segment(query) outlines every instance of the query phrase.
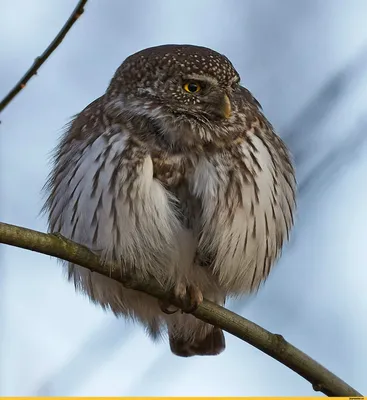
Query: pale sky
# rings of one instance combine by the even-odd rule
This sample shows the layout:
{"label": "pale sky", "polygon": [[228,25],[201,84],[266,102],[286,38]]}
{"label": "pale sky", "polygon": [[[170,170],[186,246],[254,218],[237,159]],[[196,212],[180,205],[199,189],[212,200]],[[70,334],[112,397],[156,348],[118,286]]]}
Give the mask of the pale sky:
{"label": "pale sky", "polygon": [[[0,221],[46,231],[45,218],[38,215],[44,201],[40,192],[50,168],[49,156],[65,123],[104,91],[117,67],[130,54],[146,47],[167,43],[187,43],[207,46],[227,55],[240,73],[242,84],[249,88],[262,104],[265,113],[294,153],[300,190],[299,209],[291,242],[263,288],[256,297],[229,304],[230,308],[274,333],[278,333],[363,393],[367,395],[367,319],[366,273],[367,199],[367,2],[363,0],[176,0],[111,0],[107,2],[89,0],[85,12],[56,51],[38,73],[0,116]],[[221,356],[184,359],[171,355],[168,343],[152,344],[140,327],[120,320],[91,304],[66,281],[56,260],[43,255],[0,245],[0,396],[188,395],[269,396],[315,396],[310,384],[291,370],[246,343],[227,335],[227,349]],[[55,36],[75,6],[77,0],[0,0],[0,95],[1,99]]]}

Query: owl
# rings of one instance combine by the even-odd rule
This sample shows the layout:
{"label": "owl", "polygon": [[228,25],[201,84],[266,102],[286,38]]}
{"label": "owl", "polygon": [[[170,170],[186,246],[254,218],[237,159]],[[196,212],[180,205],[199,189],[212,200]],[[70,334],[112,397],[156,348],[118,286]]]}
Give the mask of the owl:
{"label": "owl", "polygon": [[117,70],[105,93],[89,105],[72,120],[56,148],[52,171],[46,184],[47,198],[44,208],[48,216],[49,229],[87,247],[103,259],[118,266],[122,275],[133,274],[140,279],[155,278],[165,289],[170,290],[187,306],[183,312],[146,294],[123,287],[120,283],[74,264],[66,264],[69,279],[94,302],[120,316],[125,316],[141,323],[153,339],[168,335],[171,352],[178,356],[217,355],[225,349],[225,337],[220,329],[197,319],[190,314],[204,298],[223,306],[226,298],[256,292],[271,270],[292,227],[295,207],[295,174],[288,150],[265,117],[258,102],[247,89],[241,86],[239,74],[227,57],[208,48],[190,45],[163,45],[142,50],[128,57]]}

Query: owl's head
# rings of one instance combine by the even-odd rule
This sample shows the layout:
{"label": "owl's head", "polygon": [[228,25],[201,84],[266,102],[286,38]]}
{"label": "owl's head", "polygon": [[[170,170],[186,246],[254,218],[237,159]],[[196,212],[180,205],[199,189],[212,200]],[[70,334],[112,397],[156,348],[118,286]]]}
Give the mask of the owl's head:
{"label": "owl's head", "polygon": [[230,118],[233,110],[233,94],[239,87],[240,77],[229,60],[224,56],[208,48],[190,45],[164,45],[143,50],[128,57],[118,69],[110,84],[107,93],[108,99],[119,100],[122,107],[135,114],[163,121],[172,118],[178,121],[190,120],[205,123],[205,121],[213,123]]}

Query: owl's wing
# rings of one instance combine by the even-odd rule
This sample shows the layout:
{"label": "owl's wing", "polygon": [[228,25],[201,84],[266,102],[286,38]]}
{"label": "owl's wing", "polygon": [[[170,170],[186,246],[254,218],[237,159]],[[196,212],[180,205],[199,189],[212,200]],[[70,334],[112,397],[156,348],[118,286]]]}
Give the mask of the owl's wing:
{"label": "owl's wing", "polygon": [[221,286],[227,289],[229,293],[238,294],[257,290],[260,284],[267,278],[272,266],[280,253],[284,241],[287,237],[293,222],[293,216],[295,205],[295,185],[294,172],[287,149],[275,134],[263,115],[251,105],[251,124],[243,129],[244,134],[237,140],[230,143],[227,149],[201,160],[196,168],[193,180],[194,195],[200,198],[202,203],[201,222],[202,226],[198,249],[198,255],[201,263],[210,267],[218,278]]}
{"label": "owl's wing", "polygon": [[65,131],[54,153],[53,168],[45,187],[48,197],[43,210],[48,213],[49,223],[49,231],[58,232],[93,249],[98,251],[98,236],[100,232],[100,227],[97,219],[98,215],[111,207],[112,198],[106,198],[104,190],[108,193],[107,187],[113,173],[111,158],[123,152],[127,136],[127,132],[120,132],[119,136],[110,137],[106,135],[107,131],[102,119],[102,98],[99,98],[89,105],[66,126]]}
{"label": "owl's wing", "polygon": [[123,125],[110,122],[103,111],[103,97],[94,102],[78,115],[68,128],[55,154],[54,167],[46,188],[49,194],[45,207],[49,215],[49,229],[53,232],[57,232],[99,253],[107,260],[120,262],[122,270],[138,266],[138,271],[145,275],[153,272],[158,279],[169,275],[168,269],[175,264],[177,245],[177,231],[179,224],[175,215],[171,195],[157,182],[153,179],[153,168],[152,161],[146,149],[140,144],[133,140],[133,136]]}

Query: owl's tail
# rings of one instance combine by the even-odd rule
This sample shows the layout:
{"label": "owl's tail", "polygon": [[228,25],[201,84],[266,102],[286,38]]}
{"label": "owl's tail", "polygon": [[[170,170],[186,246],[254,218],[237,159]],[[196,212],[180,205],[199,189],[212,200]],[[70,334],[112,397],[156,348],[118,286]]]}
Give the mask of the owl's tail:
{"label": "owl's tail", "polygon": [[204,323],[200,321],[197,321],[199,326],[193,331],[189,335],[185,328],[177,329],[177,326],[171,326],[168,330],[170,347],[173,354],[183,357],[188,357],[198,355],[204,356],[217,355],[221,353],[225,348],[225,338],[223,332],[220,328],[207,324],[206,323],[204,328]]}

